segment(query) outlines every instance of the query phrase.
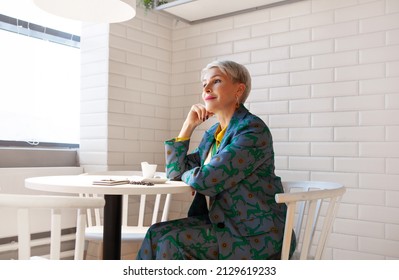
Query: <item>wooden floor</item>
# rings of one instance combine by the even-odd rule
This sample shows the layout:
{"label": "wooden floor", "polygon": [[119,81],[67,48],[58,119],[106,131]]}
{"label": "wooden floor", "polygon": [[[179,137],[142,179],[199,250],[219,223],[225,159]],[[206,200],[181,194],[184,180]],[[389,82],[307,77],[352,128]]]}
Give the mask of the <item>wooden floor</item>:
{"label": "wooden floor", "polygon": [[[121,249],[121,258],[124,260],[134,260],[136,257],[137,252],[140,248],[141,242],[122,242]],[[100,241],[88,241],[87,252],[86,250],[85,259],[88,260],[101,260],[102,258],[102,242]]]}

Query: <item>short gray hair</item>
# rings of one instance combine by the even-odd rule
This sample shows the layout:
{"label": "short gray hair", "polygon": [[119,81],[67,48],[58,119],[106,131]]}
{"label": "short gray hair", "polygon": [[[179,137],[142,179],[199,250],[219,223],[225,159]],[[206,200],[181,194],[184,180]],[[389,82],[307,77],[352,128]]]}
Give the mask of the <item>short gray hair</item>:
{"label": "short gray hair", "polygon": [[233,61],[213,61],[206,66],[201,72],[201,81],[204,76],[206,71],[212,68],[217,68],[226,75],[227,75],[231,78],[233,82],[243,83],[245,85],[245,89],[240,99],[240,103],[244,103],[249,95],[251,88],[251,77],[249,72],[246,67],[240,64]]}

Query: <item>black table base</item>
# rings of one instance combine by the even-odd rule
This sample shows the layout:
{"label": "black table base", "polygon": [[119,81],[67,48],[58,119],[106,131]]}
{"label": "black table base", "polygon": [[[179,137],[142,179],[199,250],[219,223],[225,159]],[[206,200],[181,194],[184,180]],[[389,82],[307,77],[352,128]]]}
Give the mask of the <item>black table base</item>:
{"label": "black table base", "polygon": [[121,260],[121,237],[122,215],[122,195],[105,195],[104,219],[103,248],[103,260]]}

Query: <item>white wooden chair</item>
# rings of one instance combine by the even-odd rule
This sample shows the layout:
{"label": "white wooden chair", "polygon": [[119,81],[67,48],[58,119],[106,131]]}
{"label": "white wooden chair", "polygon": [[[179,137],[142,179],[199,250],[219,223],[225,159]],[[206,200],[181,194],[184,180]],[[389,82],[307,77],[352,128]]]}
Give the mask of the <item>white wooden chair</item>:
{"label": "white wooden chair", "polygon": [[93,208],[101,208],[106,204],[103,198],[84,198],[68,196],[36,195],[8,194],[0,194],[0,208],[11,208],[17,210],[18,244],[18,259],[23,260],[40,257],[31,257],[31,235],[30,226],[31,222],[29,216],[30,212],[36,209],[47,209],[51,210],[50,249],[50,254],[49,258],[59,260],[61,255],[61,234],[62,210],[67,209],[77,209],[77,220],[74,259],[79,260],[83,259],[85,236],[84,236],[86,217],[86,210]]}
{"label": "white wooden chair", "polygon": [[[172,194],[167,194],[147,195],[144,194],[140,195],[123,195],[122,204],[122,229],[121,242],[140,242],[143,240],[148,229],[151,225],[157,222],[166,221],[168,217]],[[85,233],[86,240],[102,241],[103,237],[102,213],[101,209],[89,209],[87,215],[87,225]],[[99,175],[122,176],[140,176],[143,174],[138,171],[106,171],[102,172],[86,173],[81,175]],[[161,172],[156,172],[155,176],[165,178],[165,173]],[[89,194],[79,194],[84,197],[91,197],[97,195]],[[100,246],[100,251],[102,251]]]}
{"label": "white wooden chair", "polygon": [[331,230],[341,198],[345,192],[345,187],[339,183],[327,182],[305,181],[293,181],[291,182],[283,182],[283,185],[285,193],[280,193],[275,195],[275,199],[277,203],[286,203],[287,207],[283,246],[282,250],[281,259],[286,260],[289,258],[290,247],[293,228],[296,236],[297,247],[291,259],[321,259],[326,243],[327,239],[330,234]]}

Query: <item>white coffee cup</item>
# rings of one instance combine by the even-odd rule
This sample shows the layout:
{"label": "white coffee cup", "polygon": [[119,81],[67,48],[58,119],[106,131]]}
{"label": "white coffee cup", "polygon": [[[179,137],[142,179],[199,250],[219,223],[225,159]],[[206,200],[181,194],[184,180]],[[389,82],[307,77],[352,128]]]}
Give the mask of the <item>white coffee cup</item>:
{"label": "white coffee cup", "polygon": [[156,174],[157,164],[150,164],[147,162],[141,162],[141,165],[143,178],[154,178],[155,172]]}

